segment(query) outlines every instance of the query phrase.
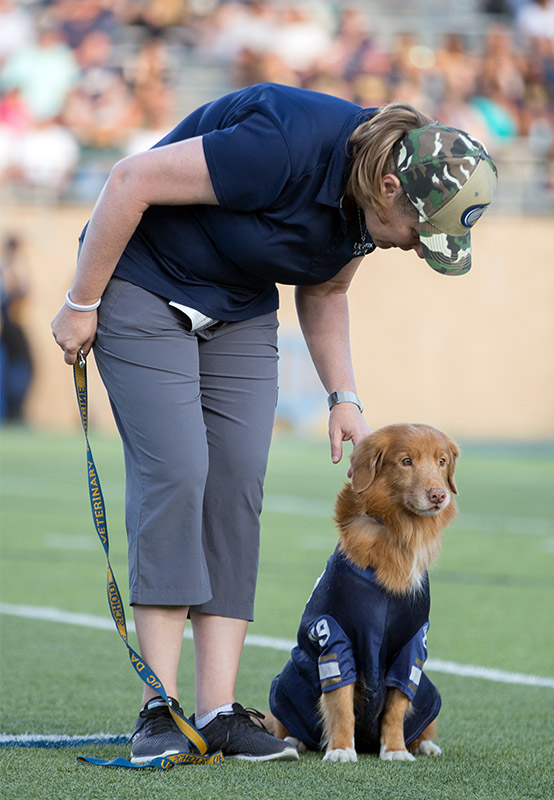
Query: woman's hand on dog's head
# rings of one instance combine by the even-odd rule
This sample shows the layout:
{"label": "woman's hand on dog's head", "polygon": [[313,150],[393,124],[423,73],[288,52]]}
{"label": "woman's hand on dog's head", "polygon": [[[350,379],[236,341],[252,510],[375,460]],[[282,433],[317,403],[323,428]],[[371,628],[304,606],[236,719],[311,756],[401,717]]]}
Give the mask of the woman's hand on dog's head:
{"label": "woman's hand on dog's head", "polygon": [[[372,432],[356,404],[348,402],[342,402],[333,406],[330,412],[329,423],[329,432],[331,451],[331,457],[334,464],[339,463],[342,457],[343,451],[343,442],[350,441],[355,445]],[[347,477],[351,477],[350,469]]]}

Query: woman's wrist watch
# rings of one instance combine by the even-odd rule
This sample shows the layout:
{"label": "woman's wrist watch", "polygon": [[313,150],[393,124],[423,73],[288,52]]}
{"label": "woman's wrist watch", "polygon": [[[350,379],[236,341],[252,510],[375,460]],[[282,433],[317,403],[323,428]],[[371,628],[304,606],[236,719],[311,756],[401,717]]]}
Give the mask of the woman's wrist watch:
{"label": "woman's wrist watch", "polygon": [[337,391],[332,393],[328,397],[328,405],[330,410],[337,404],[344,402],[351,402],[358,406],[360,412],[363,412],[363,404],[355,392],[349,391]]}

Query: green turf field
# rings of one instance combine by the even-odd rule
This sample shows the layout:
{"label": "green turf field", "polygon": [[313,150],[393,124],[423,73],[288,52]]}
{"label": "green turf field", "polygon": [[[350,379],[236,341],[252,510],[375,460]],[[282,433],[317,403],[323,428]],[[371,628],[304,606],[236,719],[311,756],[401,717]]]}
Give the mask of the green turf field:
{"label": "green turf field", "polygon": [[[322,764],[320,754],[309,754],[296,763],[250,764],[228,761],[220,766],[178,767],[170,771],[128,771],[78,765],[76,754],[110,758],[128,755],[128,746],[91,744],[60,748],[0,747],[2,793],[4,799],[73,798],[80,800],[267,798],[401,799],[430,798],[441,800],[550,800],[554,794],[552,758],[554,691],[553,607],[554,591],[554,447],[545,446],[463,444],[458,474],[460,516],[446,534],[441,556],[431,573],[432,605],[428,671],[444,699],[439,721],[442,759],[419,758],[415,763],[384,763],[372,756],[361,756],[357,764]],[[93,527],[89,509],[82,434],[56,435],[6,428],[1,434],[1,733],[9,737],[126,735],[134,725],[141,688],[116,629],[99,627],[108,617],[105,587],[105,559]],[[236,700],[265,710],[269,685],[288,657],[278,644],[293,639],[303,606],[335,543],[331,519],[334,496],[344,480],[347,464],[331,465],[326,442],[275,435],[268,472],[256,619],[250,629],[253,641],[244,651]],[[126,595],[122,461],[117,440],[91,433],[91,442],[107,504],[112,564],[124,599]],[[181,671],[181,701],[186,713],[192,712],[192,644],[185,639]],[[49,609],[58,622],[38,619],[40,610]],[[75,615],[61,622],[60,612]]]}

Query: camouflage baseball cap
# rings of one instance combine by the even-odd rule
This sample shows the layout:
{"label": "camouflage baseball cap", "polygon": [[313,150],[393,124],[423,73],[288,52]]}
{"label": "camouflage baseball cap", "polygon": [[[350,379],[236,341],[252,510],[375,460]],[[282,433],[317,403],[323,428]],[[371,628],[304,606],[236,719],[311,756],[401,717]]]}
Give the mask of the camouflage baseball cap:
{"label": "camouflage baseball cap", "polygon": [[421,128],[410,130],[395,146],[394,152],[399,178],[408,197],[419,213],[419,225],[420,241],[425,259],[431,267],[442,274],[459,275],[466,273],[471,267],[470,230],[490,203],[497,181],[497,170],[484,145],[463,131],[434,122]]}

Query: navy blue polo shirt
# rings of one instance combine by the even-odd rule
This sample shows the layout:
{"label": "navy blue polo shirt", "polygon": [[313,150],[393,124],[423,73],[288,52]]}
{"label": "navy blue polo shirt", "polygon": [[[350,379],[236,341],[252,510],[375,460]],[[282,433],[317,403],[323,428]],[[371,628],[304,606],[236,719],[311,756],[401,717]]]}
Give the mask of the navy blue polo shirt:
{"label": "navy blue polo shirt", "polygon": [[278,307],[277,283],[297,285],[320,284],[335,276],[353,257],[353,244],[361,238],[358,219],[348,224],[340,206],[349,166],[347,142],[354,129],[374,112],[329,95],[275,84],[260,84],[236,91],[197,109],[176,126],[156,147],[201,135],[207,164],[219,205],[149,206],[117,265],[115,275],[171,300],[192,306],[208,316],[226,321],[237,321],[273,311]]}

